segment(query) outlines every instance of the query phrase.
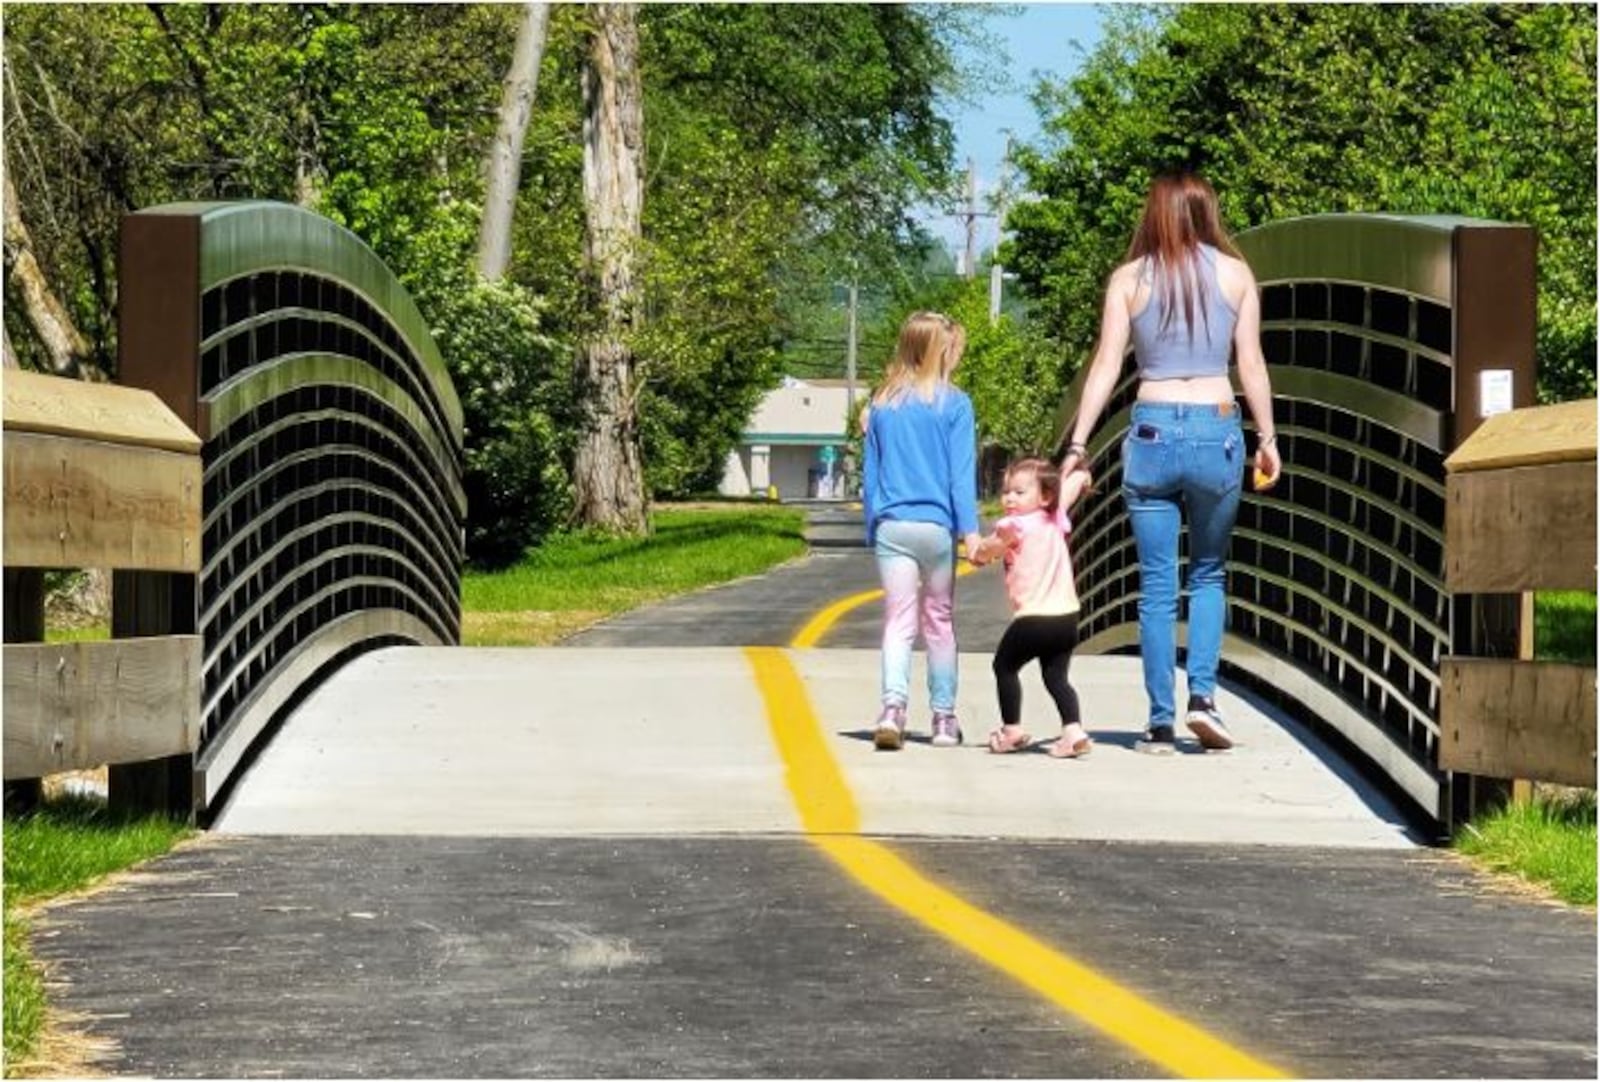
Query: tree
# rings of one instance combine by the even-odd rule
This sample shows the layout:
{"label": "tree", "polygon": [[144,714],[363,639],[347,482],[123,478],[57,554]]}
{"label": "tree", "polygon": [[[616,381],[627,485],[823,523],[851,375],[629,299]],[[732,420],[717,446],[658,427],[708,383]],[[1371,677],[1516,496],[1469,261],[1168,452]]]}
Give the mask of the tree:
{"label": "tree", "polygon": [[502,277],[511,257],[512,221],[519,186],[523,143],[536,94],[549,17],[549,3],[524,3],[511,62],[505,81],[496,134],[490,147],[486,168],[487,182],[477,255],[479,275],[491,281]]}
{"label": "tree", "polygon": [[626,533],[644,533],[648,526],[636,410],[638,394],[630,336],[638,325],[640,304],[634,264],[640,242],[643,199],[643,121],[636,6],[628,3],[596,4],[583,80],[585,110],[583,180],[586,225],[584,264],[594,322],[578,354],[575,387],[581,421],[574,465],[576,513],[583,524]]}
{"label": "tree", "polygon": [[[88,362],[90,345],[74,324],[70,316],[49,285],[34,255],[32,240],[22,219],[17,195],[10,173],[6,172],[4,179],[4,233],[5,265],[9,282],[14,284],[21,297],[28,320],[49,361],[49,370],[58,375],[105,379],[105,374]],[[5,351],[8,367],[13,362],[8,333]]]}
{"label": "tree", "polygon": [[1595,28],[1592,7],[1472,5],[1203,5],[1118,10],[1101,45],[1072,80],[1040,85],[1035,99],[1045,118],[1046,142],[1018,155],[1038,200],[1020,205],[1009,216],[1016,241],[1004,255],[1073,365],[1092,348],[1104,278],[1123,254],[1150,175],[1168,167],[1198,168],[1216,184],[1229,225],[1239,230],[1288,216],[1332,212],[1451,213],[1530,223],[1540,231],[1538,363],[1542,398],[1593,395],[1595,362]]}

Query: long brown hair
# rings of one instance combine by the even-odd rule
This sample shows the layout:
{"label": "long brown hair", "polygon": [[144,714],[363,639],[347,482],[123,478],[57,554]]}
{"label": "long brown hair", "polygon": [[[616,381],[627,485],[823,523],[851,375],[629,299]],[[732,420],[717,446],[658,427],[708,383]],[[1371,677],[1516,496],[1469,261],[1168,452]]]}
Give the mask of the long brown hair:
{"label": "long brown hair", "polygon": [[1158,175],[1151,185],[1142,216],[1128,249],[1126,261],[1150,258],[1154,274],[1153,289],[1158,291],[1163,304],[1162,331],[1170,325],[1181,303],[1185,325],[1192,340],[1194,330],[1196,299],[1201,288],[1198,274],[1199,246],[1206,243],[1233,257],[1243,259],[1221,222],[1217,194],[1206,180],[1190,171]]}
{"label": "long brown hair", "polygon": [[900,331],[894,359],[887,370],[883,384],[873,399],[874,404],[895,404],[914,388],[924,400],[932,400],[939,386],[946,382],[959,361],[965,345],[965,332],[962,326],[943,314],[929,311],[918,311],[907,317]]}

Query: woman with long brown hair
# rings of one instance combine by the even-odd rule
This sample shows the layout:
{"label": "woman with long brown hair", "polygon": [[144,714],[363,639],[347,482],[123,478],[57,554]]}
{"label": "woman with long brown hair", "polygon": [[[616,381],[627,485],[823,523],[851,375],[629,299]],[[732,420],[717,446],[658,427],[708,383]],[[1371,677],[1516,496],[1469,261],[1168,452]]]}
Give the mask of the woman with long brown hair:
{"label": "woman with long brown hair", "polygon": [[1240,501],[1246,449],[1229,368],[1230,352],[1255,426],[1257,487],[1270,488],[1281,472],[1268,372],[1260,343],[1260,308],[1255,278],[1222,226],[1216,194],[1206,181],[1190,172],[1160,176],[1153,182],[1125,261],[1109,278],[1100,334],[1062,466],[1067,502],[1089,481],[1086,445],[1118,381],[1131,339],[1140,385],[1122,451],[1123,491],[1136,543],[1140,575],[1139,632],[1145,684],[1150,701],[1149,726],[1140,748],[1157,753],[1174,751],[1178,544],[1182,518],[1187,515],[1190,537],[1186,724],[1206,749],[1225,749],[1233,743],[1213,699],[1226,617],[1225,568],[1227,549]]}

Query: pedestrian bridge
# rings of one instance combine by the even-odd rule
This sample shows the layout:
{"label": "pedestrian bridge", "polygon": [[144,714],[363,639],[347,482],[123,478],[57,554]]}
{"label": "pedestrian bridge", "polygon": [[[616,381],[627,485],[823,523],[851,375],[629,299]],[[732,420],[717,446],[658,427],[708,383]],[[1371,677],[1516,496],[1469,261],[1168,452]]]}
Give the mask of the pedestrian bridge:
{"label": "pedestrian bridge", "polygon": [[[463,517],[461,407],[419,313],[391,274],[352,234],[295,207],[249,203],[159,206],[124,222],[120,378],[159,397],[193,443],[121,434],[183,491],[171,499],[120,491],[126,462],[95,466],[75,485],[54,485],[48,473],[80,453],[50,441],[87,432],[37,423],[27,432],[38,472],[13,484],[8,413],[8,509],[34,501],[60,540],[15,557],[7,518],[7,782],[107,760],[106,743],[63,717],[88,703],[114,719],[122,739],[147,720],[171,735],[123,743],[112,774],[237,830],[403,829],[408,807],[460,807],[462,831],[632,831],[699,821],[698,829],[794,829],[814,802],[855,801],[860,830],[1124,837],[1141,820],[1205,837],[1227,819],[1284,836],[1324,815],[1341,844],[1397,844],[1407,817],[1433,835],[1470,803],[1477,781],[1452,769],[1441,734],[1442,668],[1450,654],[1515,656],[1524,617],[1514,595],[1453,595],[1446,586],[1445,460],[1491,411],[1533,400],[1533,236],[1528,228],[1456,219],[1333,215],[1272,224],[1240,237],[1263,285],[1263,331],[1287,469],[1279,490],[1246,496],[1233,555],[1228,708],[1249,753],[1156,765],[1123,753],[1141,724],[1139,683],[1130,666],[1138,593],[1131,538],[1116,506],[1117,449],[1135,387],[1119,387],[1091,451],[1102,492],[1080,514],[1076,542],[1086,639],[1075,669],[1101,750],[1081,764],[1026,755],[978,763],[975,751],[869,756],[859,735],[874,697],[875,662],[848,649],[751,654],[737,649],[600,654],[457,650]],[[28,606],[46,566],[116,566],[116,642],[50,655]],[[805,624],[839,620],[838,645],[859,647],[868,572],[830,570],[788,622],[760,642],[784,648]],[[962,712],[988,718],[986,657],[967,657]],[[1356,795],[1355,764],[1384,778],[1388,797]],[[148,671],[155,693],[129,695],[123,666]],[[796,783],[832,771],[841,775],[818,791]],[[12,697],[40,704],[25,727]],[[257,752],[254,775],[226,799]],[[197,457],[181,469],[158,455]],[[1237,797],[1236,814],[1209,814]]]}

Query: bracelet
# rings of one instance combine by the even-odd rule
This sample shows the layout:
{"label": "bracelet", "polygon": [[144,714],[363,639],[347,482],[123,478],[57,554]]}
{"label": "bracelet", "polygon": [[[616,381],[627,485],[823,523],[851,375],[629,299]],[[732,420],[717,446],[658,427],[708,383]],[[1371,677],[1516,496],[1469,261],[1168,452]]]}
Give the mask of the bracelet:
{"label": "bracelet", "polygon": [[1081,459],[1087,459],[1087,449],[1085,444],[1081,443],[1069,443],[1066,454],[1069,456],[1075,454]]}
{"label": "bracelet", "polygon": [[1258,437],[1258,448],[1264,448],[1273,444],[1277,441],[1278,435],[1275,432],[1265,437]]}

